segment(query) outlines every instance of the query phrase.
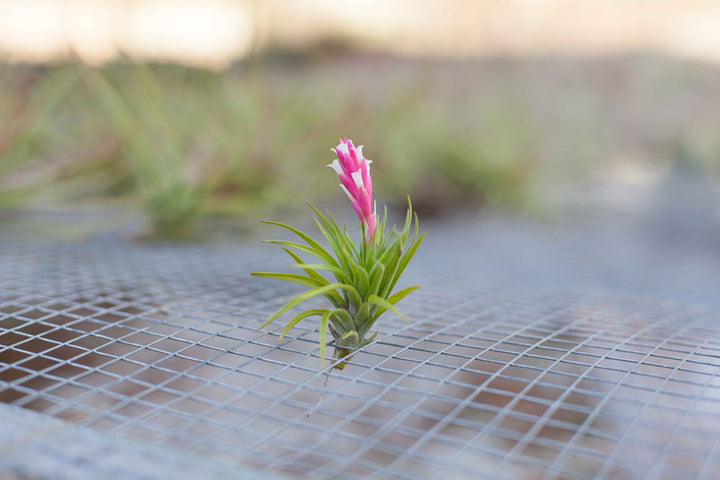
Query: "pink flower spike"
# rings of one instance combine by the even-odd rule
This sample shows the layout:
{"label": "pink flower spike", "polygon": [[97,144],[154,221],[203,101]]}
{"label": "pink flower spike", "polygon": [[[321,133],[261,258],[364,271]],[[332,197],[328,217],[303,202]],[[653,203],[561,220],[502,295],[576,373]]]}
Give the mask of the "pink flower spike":
{"label": "pink flower spike", "polygon": [[350,139],[339,139],[339,145],[331,150],[338,156],[329,166],[335,171],[341,181],[341,187],[348,196],[365,230],[365,243],[369,245],[377,225],[376,213],[372,209],[372,185],[369,166],[372,162],[364,158],[362,151],[362,145],[356,148]]}

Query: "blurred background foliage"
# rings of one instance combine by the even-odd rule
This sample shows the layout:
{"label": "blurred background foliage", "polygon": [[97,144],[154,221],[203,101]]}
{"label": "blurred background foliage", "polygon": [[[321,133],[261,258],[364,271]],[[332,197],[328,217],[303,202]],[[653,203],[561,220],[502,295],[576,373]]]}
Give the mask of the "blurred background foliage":
{"label": "blurred background foliage", "polygon": [[205,219],[255,220],[276,212],[294,213],[307,202],[343,201],[331,171],[325,168],[338,137],[347,136],[366,146],[365,155],[374,160],[374,182],[377,201],[402,208],[408,194],[423,217],[485,207],[535,210],[557,183],[613,170],[616,160],[653,169],[671,163],[680,150],[687,161],[709,173],[717,172],[720,149],[720,69],[711,64],[647,54],[587,58],[565,57],[518,58],[502,57],[461,61],[399,58],[391,55],[359,53],[339,42],[327,41],[305,50],[267,48],[225,70],[215,71],[186,66],[118,61],[95,67],[72,61],[48,65],[3,64],[0,68],[0,208],[7,210],[87,206],[118,206],[126,212],[139,212],[146,221],[146,233],[155,236],[183,236],[198,230]]}

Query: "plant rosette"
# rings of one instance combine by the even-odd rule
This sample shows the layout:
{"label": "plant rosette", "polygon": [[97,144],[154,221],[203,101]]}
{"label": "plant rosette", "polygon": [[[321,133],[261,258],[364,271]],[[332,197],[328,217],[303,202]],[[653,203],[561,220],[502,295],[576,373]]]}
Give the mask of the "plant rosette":
{"label": "plant rosette", "polygon": [[[320,317],[319,338],[321,366],[324,362],[328,329],[334,338],[334,367],[342,370],[355,351],[372,342],[377,335],[377,331],[368,337],[379,317],[388,310],[406,320],[395,304],[420,287],[413,286],[394,291],[400,277],[424,238],[424,233],[418,236],[418,220],[409,200],[404,227],[399,231],[394,226],[387,232],[387,207],[380,222],[372,200],[371,161],[363,157],[362,146],[355,147],[350,139],[341,139],[339,145],[331,150],[338,156],[329,166],[336,172],[341,182],[340,186],[346,193],[360,221],[361,240],[356,245],[346,227],[340,228],[329,212],[322,213],[310,204],[315,216],[315,224],[329,246],[329,250],[310,236],[291,226],[276,222],[264,222],[282,227],[294,233],[303,243],[275,240],[266,241],[280,246],[295,262],[291,267],[302,270],[305,274],[264,272],[253,272],[252,275],[277,279],[302,284],[310,289],[293,298],[266,320],[258,329],[262,329],[285,313],[311,298],[323,296],[330,302],[331,307],[312,308],[296,314],[283,328],[279,340],[294,326],[304,319],[315,316]],[[300,253],[314,257],[311,264],[300,257]]]}

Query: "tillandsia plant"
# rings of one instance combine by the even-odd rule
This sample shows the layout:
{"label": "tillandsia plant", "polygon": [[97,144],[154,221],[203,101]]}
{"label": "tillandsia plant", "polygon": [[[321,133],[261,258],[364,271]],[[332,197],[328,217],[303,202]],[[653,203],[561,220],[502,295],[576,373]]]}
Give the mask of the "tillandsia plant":
{"label": "tillandsia plant", "polygon": [[[394,226],[390,232],[386,231],[387,207],[380,222],[372,198],[372,184],[370,174],[370,161],[363,157],[362,146],[355,147],[348,138],[340,140],[339,146],[331,150],[338,156],[329,166],[336,172],[341,182],[340,186],[348,196],[360,221],[361,240],[356,245],[346,227],[340,228],[329,212],[324,214],[311,205],[317,227],[329,245],[330,251],[308,235],[293,227],[277,222],[264,222],[285,228],[297,235],[304,243],[273,240],[267,242],[277,244],[296,262],[292,267],[303,270],[306,274],[255,272],[251,275],[273,278],[298,283],[310,289],[294,297],[262,324],[263,328],[286,312],[307,300],[322,295],[330,302],[331,307],[314,308],[298,313],[283,328],[280,339],[294,326],[302,320],[314,316],[320,317],[319,341],[321,365],[325,357],[327,330],[331,331],[335,344],[334,356],[337,360],[333,367],[342,369],[355,351],[373,341],[378,331],[367,337],[377,319],[388,310],[401,317],[406,318],[394,305],[419,287],[414,285],[394,292],[397,282],[422,241],[424,234],[418,236],[418,221],[408,198],[408,208],[403,229],[398,232]],[[307,254],[317,260],[310,263],[303,260],[298,253]],[[410,233],[414,217],[414,226],[411,239]]]}

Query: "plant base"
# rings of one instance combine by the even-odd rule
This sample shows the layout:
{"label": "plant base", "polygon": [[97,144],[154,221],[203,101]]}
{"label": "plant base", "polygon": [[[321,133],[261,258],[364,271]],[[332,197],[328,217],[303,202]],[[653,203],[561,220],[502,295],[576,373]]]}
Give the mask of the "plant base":
{"label": "plant base", "polygon": [[333,367],[340,370],[344,369],[346,365],[345,361],[349,361],[350,361],[357,350],[372,342],[377,335],[377,332],[368,339],[366,340],[360,337],[357,331],[353,330],[346,332],[342,335],[335,330],[332,325],[328,325],[335,341],[335,347],[333,355],[333,358],[344,361],[340,361],[334,364]]}
{"label": "plant base", "polygon": [[334,369],[343,370],[347,364],[345,362],[351,360],[353,355],[353,350],[341,347],[335,347],[333,355],[333,358],[343,361],[341,361],[334,363],[333,367]]}

